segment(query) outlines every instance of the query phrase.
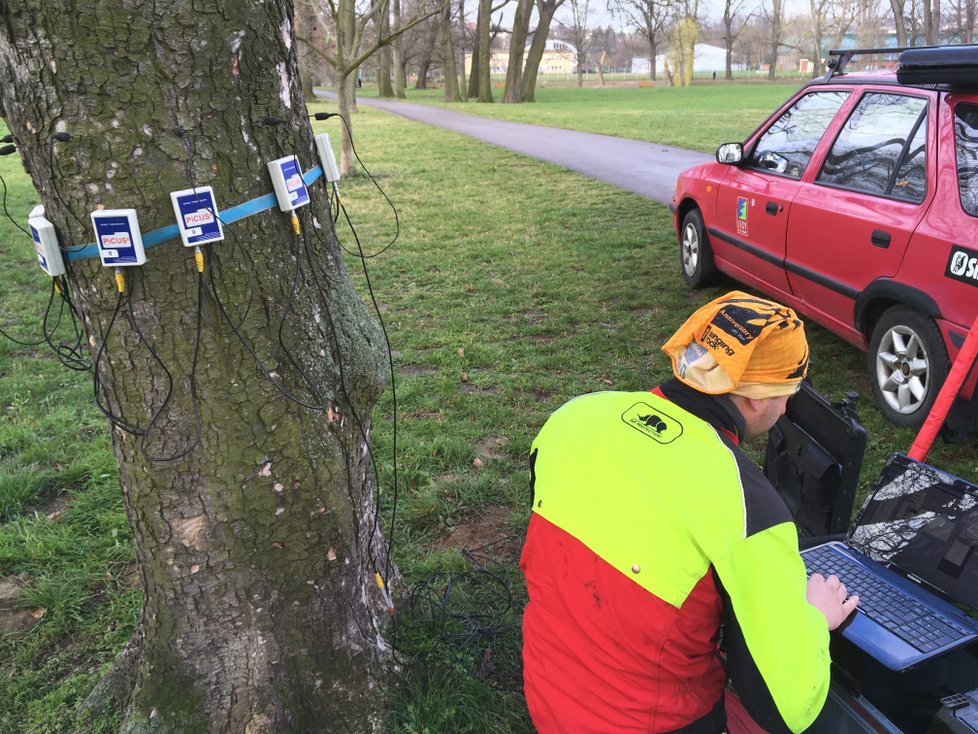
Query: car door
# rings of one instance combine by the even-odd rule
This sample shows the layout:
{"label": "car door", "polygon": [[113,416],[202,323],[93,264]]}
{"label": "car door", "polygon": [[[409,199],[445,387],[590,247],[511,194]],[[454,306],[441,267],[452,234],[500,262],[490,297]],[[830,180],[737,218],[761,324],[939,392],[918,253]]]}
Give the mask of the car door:
{"label": "car door", "polygon": [[735,278],[754,284],[771,293],[788,290],[788,281],[784,269],[787,226],[792,202],[801,186],[801,180],[824,133],[849,94],[847,90],[815,90],[804,93],[790,104],[750,143],[744,162],[730,171],[719,186],[714,222],[709,234],[718,241],[715,248],[718,257],[725,260]]}
{"label": "car door", "polygon": [[925,93],[896,92],[886,89],[869,89],[858,99],[827,153],[813,182],[802,187],[795,196],[788,225],[786,266],[791,291],[805,302],[808,308],[840,328],[853,330],[855,297],[874,279],[896,275],[912,234],[921,219],[931,196],[928,190],[928,167],[933,167],[933,132],[930,96]]}

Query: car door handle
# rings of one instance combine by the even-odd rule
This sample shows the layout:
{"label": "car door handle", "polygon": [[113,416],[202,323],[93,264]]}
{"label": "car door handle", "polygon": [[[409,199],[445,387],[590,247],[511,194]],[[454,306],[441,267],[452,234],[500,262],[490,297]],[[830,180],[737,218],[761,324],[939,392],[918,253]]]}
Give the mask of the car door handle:
{"label": "car door handle", "polygon": [[889,232],[878,230],[873,230],[871,237],[871,241],[873,245],[884,249],[888,248],[890,246],[891,236]]}
{"label": "car door handle", "polygon": [[765,208],[766,213],[773,216],[777,215],[781,211],[783,210],[783,206],[780,205],[775,202],[767,202]]}

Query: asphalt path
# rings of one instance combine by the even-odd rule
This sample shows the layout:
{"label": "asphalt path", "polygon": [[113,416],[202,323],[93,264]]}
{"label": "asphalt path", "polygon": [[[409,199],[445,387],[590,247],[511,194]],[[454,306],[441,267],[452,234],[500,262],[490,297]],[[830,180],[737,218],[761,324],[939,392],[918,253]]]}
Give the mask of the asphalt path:
{"label": "asphalt path", "polygon": [[[711,155],[663,145],[603,135],[491,119],[431,106],[413,104],[395,100],[359,98],[356,104],[379,108],[424,123],[444,128],[532,157],[547,161],[665,204],[671,200],[678,174],[688,167],[713,159]],[[332,98],[332,93],[319,93]]]}

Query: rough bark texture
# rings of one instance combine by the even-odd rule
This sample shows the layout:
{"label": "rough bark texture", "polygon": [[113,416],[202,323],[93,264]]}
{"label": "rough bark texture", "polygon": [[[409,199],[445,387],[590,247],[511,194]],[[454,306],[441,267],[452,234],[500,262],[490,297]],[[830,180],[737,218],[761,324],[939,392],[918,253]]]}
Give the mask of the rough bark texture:
{"label": "rough bark texture", "polygon": [[[126,270],[126,297],[116,295],[112,274],[95,259],[76,262],[68,277],[97,359],[104,404],[145,436],[115,426],[111,432],[143,586],[144,604],[135,635],[102,691],[124,700],[124,732],[381,732],[389,651],[382,638],[385,607],[373,580],[375,567],[386,572],[386,545],[376,525],[367,458],[370,410],[384,383],[384,343],[379,329],[352,287],[331,228],[324,185],[311,186],[312,203],[300,210],[306,239],[294,236],[287,216],[275,209],[226,227],[226,241],[204,248],[209,270],[199,280],[191,251],[174,240],[148,250],[146,265]],[[173,0],[165,2],[15,0],[0,4],[0,91],[5,117],[29,173],[64,245],[93,241],[88,213],[100,207],[137,209],[143,234],[174,222],[169,191],[210,184],[222,209],[271,192],[266,161],[295,153],[306,170],[317,164],[299,82],[289,0]],[[150,460],[179,455],[196,440],[195,406],[200,413],[201,443],[183,459]]]}
{"label": "rough bark texture", "polygon": [[518,0],[514,15],[508,60],[507,72],[503,99],[503,103],[521,103],[523,91],[522,84],[524,54],[533,6],[533,0]]}
{"label": "rough bark texture", "polygon": [[[384,46],[378,50],[378,96],[385,98],[391,98],[395,96],[392,81],[392,52],[390,46]],[[383,38],[390,36],[390,6],[388,2],[380,2],[378,6],[377,26],[379,35]]]}
{"label": "rough bark texture", "polygon": [[479,103],[490,103],[494,102],[491,86],[491,10],[492,0],[479,0],[477,22],[477,39],[478,73],[476,73],[475,62],[473,58],[472,78],[477,82],[477,90],[475,94],[470,93],[470,97],[475,97]]}
{"label": "rough bark texture", "polygon": [[459,89],[455,63],[455,53],[453,44],[452,21],[452,5],[448,2],[443,10],[440,20],[442,43],[442,52],[444,67],[444,101],[449,102],[462,102]]}
{"label": "rough bark texture", "polygon": [[563,4],[564,0],[536,0],[538,15],[538,24],[534,34],[530,49],[527,55],[523,75],[523,102],[535,102],[535,89],[539,68],[545,49],[546,40],[549,33],[549,28],[556,10]]}

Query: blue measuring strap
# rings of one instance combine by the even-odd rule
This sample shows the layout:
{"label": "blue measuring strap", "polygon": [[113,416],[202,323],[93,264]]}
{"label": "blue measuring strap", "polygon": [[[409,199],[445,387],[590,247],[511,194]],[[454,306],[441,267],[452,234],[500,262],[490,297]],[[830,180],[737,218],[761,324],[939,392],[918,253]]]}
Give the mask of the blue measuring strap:
{"label": "blue measuring strap", "polygon": [[[247,217],[273,208],[278,206],[278,200],[274,193],[261,196],[238,205],[219,213],[219,221],[223,224],[230,224],[241,220]],[[179,237],[179,230],[178,225],[172,224],[150,232],[143,236],[144,250],[157,245]],[[67,260],[74,261],[99,257],[97,243],[88,244],[64,248],[63,253]],[[308,187],[323,175],[323,168],[318,165],[303,173],[303,180]]]}

